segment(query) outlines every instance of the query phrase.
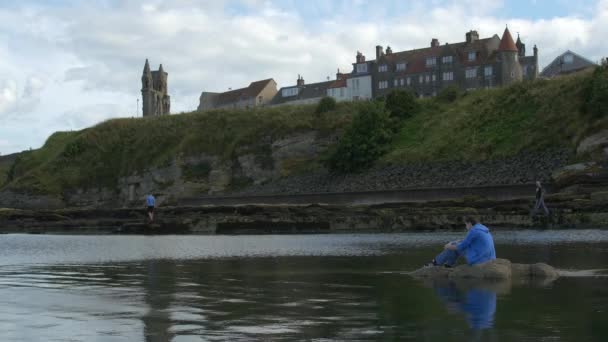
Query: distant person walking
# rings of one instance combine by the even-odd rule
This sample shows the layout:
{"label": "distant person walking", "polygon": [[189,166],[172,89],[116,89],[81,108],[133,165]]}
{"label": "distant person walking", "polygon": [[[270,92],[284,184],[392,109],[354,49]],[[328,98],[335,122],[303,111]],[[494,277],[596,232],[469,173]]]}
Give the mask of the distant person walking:
{"label": "distant person walking", "polygon": [[536,214],[540,208],[542,208],[545,214],[545,216],[549,216],[549,211],[545,204],[544,199],[545,191],[543,187],[542,186],[540,181],[536,181],[536,193],[535,198],[536,198],[534,207],[532,211],[532,215],[536,215]]}
{"label": "distant person walking", "polygon": [[150,222],[153,222],[154,220],[155,199],[155,197],[151,194],[149,194],[146,198],[147,211]]}

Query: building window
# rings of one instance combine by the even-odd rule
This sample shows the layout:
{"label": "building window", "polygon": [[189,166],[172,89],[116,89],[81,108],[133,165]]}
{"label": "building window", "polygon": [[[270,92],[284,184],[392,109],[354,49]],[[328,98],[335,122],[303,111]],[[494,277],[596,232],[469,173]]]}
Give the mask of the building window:
{"label": "building window", "polygon": [[388,81],[379,81],[378,86],[379,89],[387,89],[388,87]]}
{"label": "building window", "polygon": [[407,85],[410,86],[411,84],[411,78],[409,77],[407,77]]}
{"label": "building window", "polygon": [[432,82],[435,82],[436,80],[436,76],[434,73],[432,76]]}
{"label": "building window", "polygon": [[394,79],[394,87],[397,87],[399,84],[399,80],[398,79]]}
{"label": "building window", "polygon": [[420,75],[419,78],[419,83],[422,84],[423,82],[423,75]]}
{"label": "building window", "polygon": [[367,72],[367,64],[365,63],[361,63],[363,64],[357,64],[356,69],[357,69],[357,73],[363,73]]}
{"label": "building window", "polygon": [[564,54],[563,61],[565,64],[569,64],[573,63],[573,55],[571,54],[566,54],[565,56]]}
{"label": "building window", "polygon": [[429,67],[434,67],[436,64],[436,57],[428,57],[426,60],[426,66]]}
{"label": "building window", "polygon": [[493,75],[493,67],[491,66],[486,66],[484,69],[484,75],[487,77],[489,77]]}
{"label": "building window", "polygon": [[340,97],[344,97],[344,88],[340,88]]}
{"label": "building window", "polygon": [[399,71],[405,71],[406,69],[406,63],[398,63],[396,66],[396,70]]}
{"label": "building window", "polygon": [[465,72],[466,78],[475,78],[477,75],[477,68],[467,68]]}
{"label": "building window", "polygon": [[425,78],[426,83],[429,83],[430,81],[430,75],[426,75]]}
{"label": "building window", "polygon": [[406,79],[402,78],[400,80],[400,85],[403,86],[404,86],[405,82],[405,80]]}
{"label": "building window", "polygon": [[444,72],[443,75],[443,80],[446,81],[452,81],[453,79],[453,72],[449,71],[451,72]]}
{"label": "building window", "polygon": [[527,68],[528,70],[527,66],[523,66],[522,68],[523,76],[527,76]]}
{"label": "building window", "polygon": [[294,96],[298,94],[298,88],[294,87],[295,88],[291,88],[283,89],[282,91],[282,95],[283,97],[287,97]]}
{"label": "building window", "polygon": [[474,51],[468,53],[468,61],[475,61],[476,59],[476,52]]}
{"label": "building window", "polygon": [[381,65],[379,65],[378,70],[378,72],[386,72],[388,69],[387,65],[385,64]]}
{"label": "building window", "polygon": [[443,56],[442,59],[442,63],[445,64],[449,64],[453,63],[453,56]]}

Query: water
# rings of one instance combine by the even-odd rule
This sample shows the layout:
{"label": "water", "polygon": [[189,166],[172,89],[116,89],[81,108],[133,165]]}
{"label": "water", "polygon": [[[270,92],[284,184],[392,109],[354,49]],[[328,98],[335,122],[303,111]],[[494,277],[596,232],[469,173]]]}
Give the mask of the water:
{"label": "water", "polygon": [[548,262],[569,275],[554,282],[510,283],[435,282],[414,280],[405,274],[429,260],[446,241],[459,237],[462,233],[437,233],[369,235],[209,236],[130,236],[0,235],[0,340],[5,341],[387,341],[395,340],[430,341],[604,341],[608,339],[608,230],[577,231],[501,232],[496,234],[497,253],[516,262]]}

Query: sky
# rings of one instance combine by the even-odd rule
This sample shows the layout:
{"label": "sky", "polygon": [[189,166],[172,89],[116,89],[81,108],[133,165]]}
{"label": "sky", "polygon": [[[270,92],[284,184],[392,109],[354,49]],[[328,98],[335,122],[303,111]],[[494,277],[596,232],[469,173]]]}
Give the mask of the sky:
{"label": "sky", "polygon": [[562,53],[569,49],[595,62],[608,55],[604,37],[608,37],[608,0],[585,1],[459,0],[404,1],[322,0],[295,1],[227,0],[200,1],[188,0],[94,0],[1,0],[0,5],[0,154],[4,155],[42,146],[49,135],[56,131],[79,130],[111,118],[140,116],[141,77],[146,57],[155,71],[161,63],[167,74],[172,114],[195,110],[202,91],[222,91],[244,87],[253,81],[274,77],[279,87],[295,84],[298,73],[309,83],[322,81],[335,76],[337,69],[350,72],[357,50],[373,60],[376,45],[391,46],[394,52],[428,46],[433,37],[444,43],[462,42],[468,30],[477,30],[482,38],[502,33],[507,24],[514,37],[519,33],[530,55],[534,44],[538,46],[541,69]]}

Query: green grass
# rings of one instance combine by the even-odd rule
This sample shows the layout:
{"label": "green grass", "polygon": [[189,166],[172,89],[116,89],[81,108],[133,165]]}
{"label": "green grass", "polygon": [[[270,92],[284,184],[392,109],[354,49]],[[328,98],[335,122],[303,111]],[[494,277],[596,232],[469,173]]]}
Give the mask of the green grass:
{"label": "green grass", "polygon": [[[63,190],[78,187],[115,186],[119,177],[141,172],[145,169],[166,165],[174,159],[204,153],[229,160],[236,157],[237,150],[268,150],[267,144],[296,132],[314,129],[323,134],[328,134],[349,124],[355,103],[342,103],[335,110],[320,116],[313,115],[316,106],[289,106],[248,110],[223,110],[148,118],[130,118],[110,120],[77,132],[63,132],[52,134],[42,148],[21,155],[15,165],[14,179],[8,186],[16,190],[26,190],[31,192],[61,194]],[[191,170],[199,174],[205,170]]]}
{"label": "green grass", "polygon": [[[119,177],[141,172],[146,169],[162,166],[185,157],[203,153],[232,161],[238,154],[254,153],[259,161],[272,166],[270,145],[276,140],[301,131],[316,130],[322,134],[331,134],[348,126],[361,103],[338,103],[336,109],[320,115],[314,113],[317,106],[288,106],[247,110],[223,110],[148,118],[130,118],[110,120],[80,131],[56,133],[50,136],[42,148],[20,154],[11,167],[0,163],[0,183],[10,173],[13,179],[4,186],[17,190],[39,193],[61,194],[67,189],[106,186],[115,186]],[[425,99],[420,102],[422,108],[414,115],[399,122],[399,128],[386,154],[380,159],[380,163],[406,163],[416,161],[454,159],[475,160],[514,155],[523,150],[557,147],[573,148],[584,135],[608,126],[606,117],[592,119],[582,111],[585,85],[591,80],[591,73],[581,73],[549,81],[541,80],[516,84],[510,87],[469,92],[451,103],[436,99]],[[282,166],[282,175],[293,174],[319,164],[318,161],[302,161],[294,160]],[[203,177],[210,171],[206,165],[198,165],[185,171],[193,179]],[[239,186],[247,185],[244,179]]]}
{"label": "green grass", "polygon": [[458,159],[475,160],[514,155],[523,150],[543,149],[549,147],[574,147],[583,135],[595,129],[606,126],[606,120],[592,121],[582,112],[584,84],[589,81],[590,73],[565,76],[556,80],[541,80],[520,83],[509,87],[495,89],[474,91],[464,95],[453,103],[445,103],[435,99],[426,99],[422,101],[422,109],[412,117],[402,122],[402,126],[394,139],[389,153],[382,158],[382,162],[399,163],[417,161]]}

